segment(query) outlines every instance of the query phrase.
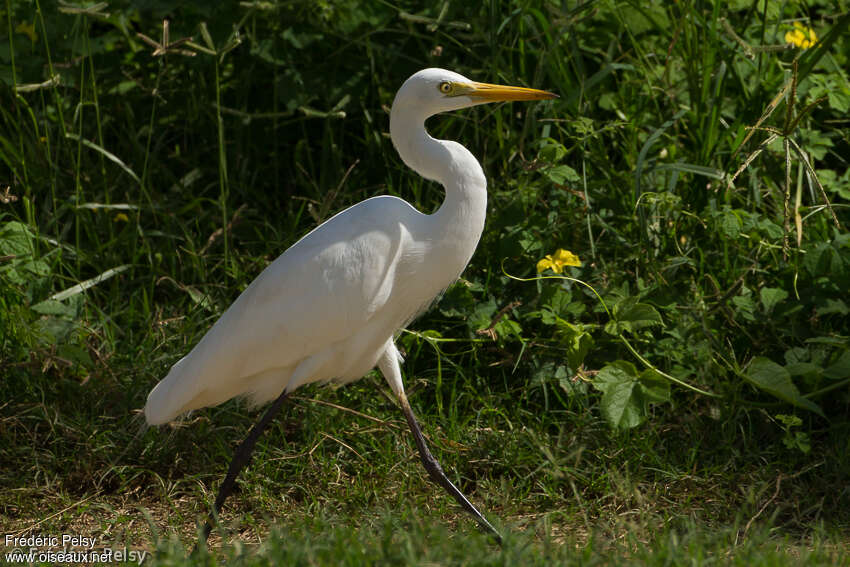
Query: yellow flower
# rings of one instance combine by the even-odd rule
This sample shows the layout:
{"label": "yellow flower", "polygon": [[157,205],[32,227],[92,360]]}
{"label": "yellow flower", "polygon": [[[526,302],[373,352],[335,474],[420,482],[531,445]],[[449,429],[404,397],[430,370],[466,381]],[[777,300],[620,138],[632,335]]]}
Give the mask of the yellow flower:
{"label": "yellow flower", "polygon": [[34,24],[29,24],[26,22],[21,22],[16,26],[15,31],[18,33],[23,34],[28,36],[32,42],[37,42],[38,36],[35,30]]}
{"label": "yellow flower", "polygon": [[114,218],[112,222],[128,222],[129,220],[128,216],[124,213],[117,213]]}
{"label": "yellow flower", "polygon": [[558,274],[562,273],[565,266],[581,266],[581,262],[578,256],[567,250],[559,249],[552,255],[547,255],[537,263],[537,270],[539,274],[548,269],[552,269],[552,271]]}
{"label": "yellow flower", "polygon": [[813,29],[809,28],[798,22],[794,22],[794,29],[793,29],[785,34],[785,39],[786,43],[792,44],[800,48],[805,49],[814,46],[818,39]]}

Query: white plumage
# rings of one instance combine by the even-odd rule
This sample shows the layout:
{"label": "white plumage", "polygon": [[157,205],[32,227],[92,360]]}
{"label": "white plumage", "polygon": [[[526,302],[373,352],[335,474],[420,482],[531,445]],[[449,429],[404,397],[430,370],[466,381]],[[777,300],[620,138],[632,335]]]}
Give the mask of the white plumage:
{"label": "white plumage", "polygon": [[[188,411],[221,403],[235,396],[247,396],[256,404],[275,400],[237,449],[213,507],[213,516],[220,511],[242,467],[247,463],[258,438],[292,390],[310,382],[334,380],[344,383],[357,379],[377,365],[395,393],[404,412],[426,470],[467,511],[500,541],[499,533],[446,476],[429,450],[405,394],[394,336],[460,275],[472,256],[483,229],[486,210],[486,179],[479,163],[469,151],[457,142],[437,140],[427,134],[423,122],[433,114],[500,100],[533,100],[555,97],[546,91],[477,83],[445,69],[426,69],[411,76],[396,93],[389,122],[392,141],[403,161],[422,176],[442,184],[447,194],[442,206],[431,215],[422,214],[400,198],[385,196],[370,198],[332,217],[298,241],[265,269],[235,301],[187,356],[177,362],[149,394],[144,413],[149,424],[163,424]],[[202,541],[209,535],[214,520],[211,516],[202,533]]]}
{"label": "white plumage", "polygon": [[540,91],[475,83],[458,74],[440,69],[426,69],[411,76],[396,94],[391,113],[390,128],[392,140],[403,161],[421,175],[444,185],[446,200],[436,212],[426,216],[401,199],[389,196],[373,197],[344,210],[310,232],[268,266],[237,299],[188,355],[178,361],[149,395],[144,411],[149,424],[163,424],[190,410],[218,404],[242,394],[258,405],[309,382],[334,380],[345,383],[359,378],[378,364],[396,394],[403,391],[393,337],[461,274],[474,252],[483,229],[486,209],[486,179],[478,162],[468,150],[456,142],[436,140],[425,131],[424,120],[433,114],[497,100],[548,98],[554,95]]}

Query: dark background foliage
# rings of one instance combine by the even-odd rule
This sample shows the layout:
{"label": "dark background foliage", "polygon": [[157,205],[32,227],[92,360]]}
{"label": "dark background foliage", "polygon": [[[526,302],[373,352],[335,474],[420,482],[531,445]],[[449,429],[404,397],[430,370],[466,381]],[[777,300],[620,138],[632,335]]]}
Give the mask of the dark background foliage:
{"label": "dark background foliage", "polygon": [[[846,525],[847,422],[850,369],[848,203],[850,197],[846,2],[784,5],[771,2],[584,3],[532,2],[446,3],[435,8],[405,3],[296,1],[224,3],[114,2],[107,5],[7,2],[0,10],[7,38],[0,42],[0,365],[5,462],[21,464],[0,469],[0,485],[20,492],[0,514],[21,528],[48,511],[35,495],[46,486],[73,499],[141,490],[146,505],[197,494],[193,474],[209,486],[221,472],[214,467],[251,421],[236,402],[206,412],[196,425],[168,435],[134,426],[148,390],[269,262],[311,228],[343,208],[375,194],[398,194],[426,213],[440,205],[442,192],[405,169],[389,141],[387,112],[397,87],[420,67],[443,66],[477,80],[546,88],[561,94],[555,102],[480,107],[430,120],[432,135],[462,141],[482,161],[490,186],[489,218],[479,249],[459,283],[397,340],[407,353],[406,381],[425,424],[438,429],[448,468],[509,517],[569,508],[561,522],[601,523],[618,506],[641,507],[619,480],[657,487],[673,471],[674,516],[728,524],[754,517],[775,488],[782,496],[771,521],[801,529],[826,516]],[[302,399],[280,426],[279,438],[312,447],[325,431],[347,427],[351,417]],[[396,411],[378,377],[341,391],[311,390],[303,395],[390,419]],[[374,458],[373,483],[393,486],[392,455],[407,445],[394,429],[346,442]],[[256,478],[305,478],[292,503],[315,498],[336,454],[313,469],[275,472],[257,464]],[[563,272],[592,286],[565,279],[517,280],[535,277],[537,261],[563,247],[580,256],[583,265]],[[785,48],[793,20],[817,30],[820,41],[810,49]],[[689,508],[684,470],[709,482],[696,489],[705,516]],[[728,507],[713,504],[709,483],[725,486]],[[500,500],[498,487],[507,482],[521,505]],[[363,468],[347,454],[350,475]],[[821,504],[806,508],[803,493]]]}

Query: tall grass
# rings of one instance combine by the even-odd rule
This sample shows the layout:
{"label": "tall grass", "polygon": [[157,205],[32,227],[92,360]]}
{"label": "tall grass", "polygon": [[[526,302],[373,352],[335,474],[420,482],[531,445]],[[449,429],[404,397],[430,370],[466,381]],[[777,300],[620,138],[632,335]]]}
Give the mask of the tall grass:
{"label": "tall grass", "polygon": [[[432,135],[462,141],[479,157],[488,176],[491,206],[482,243],[459,284],[397,340],[407,353],[404,371],[411,399],[452,478],[509,528],[529,534],[510,554],[563,561],[577,545],[590,563],[607,553],[641,563],[643,542],[677,562],[752,537],[755,550],[786,537],[800,547],[817,533],[829,540],[846,525],[846,440],[850,350],[846,293],[850,280],[848,237],[847,5],[839,4],[716,3],[450,4],[435,10],[351,2],[246,3],[221,7],[45,6],[8,0],[1,15],[9,46],[0,50],[0,367],[2,459],[0,485],[12,497],[0,517],[12,530],[73,528],[115,534],[151,550],[157,529],[193,542],[194,524],[250,419],[237,401],[198,413],[173,431],[142,430],[137,412],[150,388],[264,267],[300,236],[338,210],[374,194],[398,194],[426,213],[437,209],[443,193],[402,166],[387,136],[387,112],[396,88],[418,68],[441,65],[479,80],[545,87],[562,95],[555,103],[477,108],[429,121]],[[373,375],[345,390],[307,390],[262,444],[225,521],[265,537],[270,519],[286,516],[293,527],[315,512],[332,545],[380,549],[387,562],[434,560],[417,541],[387,534],[383,521],[430,540],[452,538],[422,525],[465,522],[422,479],[387,387]],[[584,266],[565,271],[600,293],[566,279],[535,279],[537,261],[560,247],[579,254]],[[821,42],[807,50],[787,47],[784,37],[794,20],[816,29]],[[280,556],[326,557],[322,541],[306,538]],[[359,540],[331,524],[362,521],[371,526]],[[833,543],[810,545],[816,564]],[[483,547],[475,535],[461,531],[456,540]],[[463,562],[463,552],[441,546],[452,561]],[[385,543],[411,550],[406,556],[388,553]],[[697,533],[693,549],[673,539]],[[275,535],[266,547],[287,545]]]}

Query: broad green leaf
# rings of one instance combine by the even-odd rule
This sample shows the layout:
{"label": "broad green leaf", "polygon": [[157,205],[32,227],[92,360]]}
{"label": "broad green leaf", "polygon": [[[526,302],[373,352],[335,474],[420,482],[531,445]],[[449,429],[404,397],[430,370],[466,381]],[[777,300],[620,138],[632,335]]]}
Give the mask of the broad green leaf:
{"label": "broad green leaf", "polygon": [[541,147],[538,153],[538,158],[543,162],[551,164],[558,163],[567,153],[567,149],[560,143],[550,138],[547,138],[541,142]]}
{"label": "broad green leaf", "polygon": [[754,314],[756,306],[755,303],[750,295],[740,295],[732,297],[731,302],[737,307],[738,314],[750,321],[756,320]]}
{"label": "broad green leaf", "polygon": [[61,357],[72,362],[72,363],[89,368],[93,366],[93,362],[90,355],[86,349],[74,344],[63,344],[58,347],[57,354]]}
{"label": "broad green leaf", "polygon": [[567,359],[569,368],[575,372],[581,365],[594,343],[592,336],[588,333],[584,325],[575,325],[558,318],[557,324],[559,330],[558,335],[567,350]]}
{"label": "broad green leaf", "polygon": [[570,396],[580,395],[585,396],[588,389],[586,381],[577,378],[577,377],[568,375],[565,366],[561,365],[556,369],[555,376],[561,389]]}
{"label": "broad green leaf", "polygon": [[641,392],[646,403],[660,403],[670,401],[670,382],[658,374],[658,372],[652,369],[647,369],[639,374],[639,380],[641,388]]}
{"label": "broad green leaf", "polygon": [[741,219],[733,212],[728,210],[723,212],[719,221],[720,229],[724,235],[730,238],[737,238],[743,227]]}
{"label": "broad green leaf", "polygon": [[809,362],[795,362],[786,365],[785,368],[791,376],[803,376],[813,374],[820,374],[824,370],[816,364]]}
{"label": "broad green leaf", "polygon": [[522,337],[522,328],[519,323],[506,317],[503,317],[492,327],[498,337],[503,338],[513,336],[520,338]]}
{"label": "broad green leaf", "polygon": [[564,317],[567,312],[567,308],[572,300],[572,294],[567,290],[560,286],[546,286],[541,294],[541,303],[549,308],[552,312],[560,317]]}
{"label": "broad green leaf", "polygon": [[450,286],[439,301],[438,308],[443,315],[449,317],[464,317],[475,307],[475,298],[468,286],[459,281]]}
{"label": "broad green leaf", "polygon": [[785,300],[789,296],[788,292],[780,288],[771,288],[765,287],[760,290],[760,299],[766,313],[770,314],[773,310],[775,306]]}
{"label": "broad green leaf", "polygon": [[846,350],[842,354],[836,362],[825,369],[823,375],[828,378],[836,380],[842,379],[850,377],[850,350]]}
{"label": "broad green leaf", "polygon": [[493,297],[491,297],[485,302],[479,302],[470,316],[467,323],[470,329],[475,331],[488,328],[492,324],[492,319],[498,310],[498,307]]}
{"label": "broad green leaf", "polygon": [[838,88],[833,90],[831,90],[827,93],[829,106],[841,114],[846,114],[850,108],[850,94],[843,92]]}
{"label": "broad green leaf", "polygon": [[824,306],[816,308],[816,313],[819,315],[835,314],[846,315],[850,312],[846,303],[842,299],[838,298],[834,299],[828,297]]}
{"label": "broad green leaf", "polygon": [[550,181],[559,185],[567,185],[571,183],[578,183],[581,179],[577,172],[571,167],[564,165],[559,165],[550,168],[545,171],[545,175],[548,177]]}
{"label": "broad green leaf", "polygon": [[767,219],[760,219],[757,225],[759,231],[765,235],[770,238],[777,239],[781,238],[783,234],[783,230],[780,226],[773,222]]}
{"label": "broad green leaf", "polygon": [[807,362],[811,360],[811,352],[809,348],[805,347],[792,347],[785,351],[784,356],[786,367],[791,364],[799,362]]}
{"label": "broad green leaf", "polygon": [[619,429],[627,429],[635,427],[641,423],[640,405],[635,399],[635,389],[639,386],[636,377],[636,371],[633,365],[624,361],[618,361],[601,369],[592,382],[595,387],[603,392],[601,403],[601,412],[608,423],[613,427]]}
{"label": "broad green leaf", "polygon": [[623,330],[633,332],[645,328],[659,325],[663,326],[663,321],[657,310],[651,305],[637,302],[635,298],[629,298],[616,305],[614,311],[615,321],[609,322],[606,326],[606,331],[612,334],[617,334]]}
{"label": "broad green leaf", "polygon": [[3,224],[0,228],[0,255],[12,255],[21,256],[33,254],[33,241],[34,237],[31,230],[26,224],[16,221],[12,221]]}
{"label": "broad green leaf", "polygon": [[76,313],[76,308],[72,305],[67,305],[59,301],[51,299],[48,299],[31,306],[32,310],[44,315],[49,315],[73,318]]}
{"label": "broad green leaf", "polygon": [[612,427],[619,429],[627,429],[635,427],[644,421],[647,415],[649,404],[668,401],[670,397],[669,383],[651,369],[638,373],[634,365],[626,361],[619,360],[602,368],[592,380],[592,385],[604,393],[600,405],[603,416]]}
{"label": "broad green leaf", "polygon": [[643,303],[636,303],[628,309],[617,314],[617,318],[620,323],[627,323],[630,329],[634,330],[636,329],[663,324],[662,318],[658,312],[653,306]]}
{"label": "broad green leaf", "polygon": [[841,277],[845,270],[845,263],[840,254],[832,242],[821,242],[812,249],[808,250],[803,262],[804,267],[814,276],[827,276],[833,278]]}
{"label": "broad green leaf", "polygon": [[824,415],[820,407],[809,399],[803,397],[793,382],[790,374],[786,368],[764,357],[755,357],[743,376],[754,385],[766,392],[793,405],[809,410],[822,416]]}

